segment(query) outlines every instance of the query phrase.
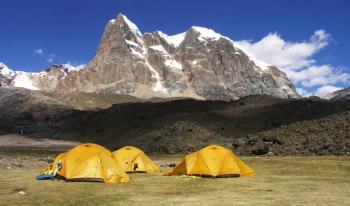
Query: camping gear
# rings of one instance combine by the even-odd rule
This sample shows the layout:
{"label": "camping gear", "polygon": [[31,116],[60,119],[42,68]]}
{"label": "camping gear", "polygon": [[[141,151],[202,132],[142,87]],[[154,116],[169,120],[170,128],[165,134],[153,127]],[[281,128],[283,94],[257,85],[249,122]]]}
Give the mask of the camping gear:
{"label": "camping gear", "polygon": [[[87,143],[88,144],[82,144],[76,147],[65,153],[62,153],[58,155],[53,163],[47,169],[42,172],[44,175],[57,173],[56,177],[64,179],[68,181],[96,181],[108,183],[115,183],[128,182],[129,178],[119,164],[111,157],[112,153],[107,149],[99,145]],[[59,169],[56,167],[62,167]]]}
{"label": "camping gear", "polygon": [[[42,173],[35,178],[38,180],[48,180],[55,179],[57,172],[62,168],[62,164],[61,160],[58,159],[60,158],[55,158],[58,160],[56,164],[55,162],[49,166],[50,167],[42,171]],[[62,157],[63,153],[62,153],[58,155],[60,156],[61,155]]]}
{"label": "camping gear", "polygon": [[50,180],[55,179],[55,175],[51,174],[46,174],[48,175],[44,174],[40,174],[42,175],[39,175],[35,178],[38,180]]}
{"label": "camping gear", "polygon": [[188,155],[176,165],[177,166],[164,174],[165,176],[178,175],[192,175],[206,177],[224,177],[247,176],[253,176],[256,174],[253,170],[237,157],[234,155],[232,151],[223,147],[215,145],[210,145],[198,151]]}
{"label": "camping gear", "polygon": [[116,160],[127,173],[134,172],[144,172],[151,173],[160,172],[160,167],[153,163],[153,161],[141,150],[135,147],[130,146],[126,146],[112,153],[112,157]]}

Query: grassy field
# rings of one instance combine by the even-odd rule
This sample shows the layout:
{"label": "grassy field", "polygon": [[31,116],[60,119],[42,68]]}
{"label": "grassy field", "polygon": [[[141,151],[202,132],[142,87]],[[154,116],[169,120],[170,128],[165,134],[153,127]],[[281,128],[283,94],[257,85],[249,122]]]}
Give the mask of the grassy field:
{"label": "grassy field", "polygon": [[[166,177],[161,174],[130,174],[131,182],[123,184],[83,183],[78,183],[59,181],[36,181],[35,177],[39,172],[41,168],[18,168],[12,169],[0,168],[0,205],[202,205],[306,205],[310,206],[335,205],[350,205],[350,157],[289,157],[257,158],[242,158],[246,163],[255,169],[257,177],[229,178],[198,178]],[[152,157],[158,164],[173,163],[181,158],[178,156],[162,156],[158,157]],[[26,194],[19,194],[21,190]],[[168,168],[163,168],[164,172]]]}

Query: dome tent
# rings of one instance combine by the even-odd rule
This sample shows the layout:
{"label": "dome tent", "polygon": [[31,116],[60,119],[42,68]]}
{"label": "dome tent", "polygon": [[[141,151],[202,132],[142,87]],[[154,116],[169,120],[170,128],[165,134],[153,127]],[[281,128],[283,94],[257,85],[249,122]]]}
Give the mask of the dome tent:
{"label": "dome tent", "polygon": [[255,172],[253,170],[237,157],[234,155],[232,151],[223,147],[215,145],[210,145],[198,151],[188,155],[182,160],[171,170],[164,174],[165,176],[178,175],[193,175],[198,176],[221,177],[247,176],[255,176]]}
{"label": "dome tent", "polygon": [[112,157],[119,163],[124,170],[124,171],[129,173],[132,172],[145,172],[149,173],[160,172],[160,168],[141,150],[135,147],[130,146],[126,146],[112,153]]}
{"label": "dome tent", "polygon": [[108,183],[115,183],[128,182],[129,178],[121,167],[111,156],[112,155],[110,151],[100,145],[87,143],[88,144],[82,144],[74,148],[63,154],[62,153],[58,155],[53,163],[46,171],[54,171],[59,163],[61,164],[61,169],[58,169],[57,176],[64,179],[68,181],[98,181]]}

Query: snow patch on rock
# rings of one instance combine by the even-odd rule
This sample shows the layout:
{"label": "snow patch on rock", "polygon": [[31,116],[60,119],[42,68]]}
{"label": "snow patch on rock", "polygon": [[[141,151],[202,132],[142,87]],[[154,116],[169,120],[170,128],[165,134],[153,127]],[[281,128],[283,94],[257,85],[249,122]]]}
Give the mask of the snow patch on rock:
{"label": "snow patch on rock", "polygon": [[232,42],[233,46],[239,49],[249,57],[251,61],[253,61],[255,65],[261,69],[261,70],[265,71],[269,70],[269,68],[271,65],[265,62],[258,59],[253,55],[244,49],[237,43],[226,37],[224,38],[226,38],[230,41]]}
{"label": "snow patch on rock", "polygon": [[169,36],[166,34],[160,31],[156,32],[169,44],[175,47],[177,47],[182,43],[185,38],[186,34],[186,32],[185,32],[178,34],[170,36]]}
{"label": "snow patch on rock", "polygon": [[151,49],[158,51],[165,54],[169,54],[167,52],[162,45],[157,45],[153,46],[150,46]]}
{"label": "snow patch on rock", "polygon": [[203,27],[196,26],[192,26],[191,29],[192,29],[199,33],[201,35],[197,38],[201,41],[204,42],[207,40],[211,40],[214,41],[218,40],[222,37],[223,37],[222,35],[215,32],[214,30]]}
{"label": "snow patch on rock", "polygon": [[[157,70],[153,68],[149,62],[148,62],[147,58],[144,58],[145,62],[145,63],[149,68],[152,73],[152,77],[156,79],[156,83],[154,87],[153,86],[153,91],[156,92],[166,93],[166,94],[168,93],[167,89],[163,87],[160,77],[160,76]],[[145,48],[144,52],[144,56],[145,56],[149,53],[148,52]]]}
{"label": "snow patch on rock", "polygon": [[134,42],[129,40],[125,40],[126,43],[130,45],[139,47],[139,45],[138,44]]}
{"label": "snow patch on rock", "polygon": [[139,52],[137,51],[133,48],[131,48],[132,53],[133,55],[138,57],[142,59],[145,59],[145,56]]}
{"label": "snow patch on rock", "polygon": [[166,59],[165,64],[167,67],[174,68],[180,70],[182,70],[182,65],[174,59]]}
{"label": "snow patch on rock", "polygon": [[7,67],[4,63],[0,62],[0,73],[2,76],[9,77],[13,77],[15,74],[15,72]]}
{"label": "snow patch on rock", "polygon": [[[137,51],[133,48],[131,47],[132,54],[144,60],[144,62],[146,65],[150,70],[152,74],[152,78],[156,79],[156,82],[153,88],[152,88],[154,92],[168,93],[167,89],[163,87],[160,76],[157,70],[153,68],[149,62],[148,61],[146,57],[148,54],[148,52],[145,46],[144,47],[144,43],[141,38],[140,40],[138,40],[141,44],[143,46],[137,45],[138,48],[142,50],[142,53],[141,53]],[[159,49],[166,52],[164,48],[156,47],[151,49],[153,49],[155,48],[155,50]],[[131,44],[132,46],[137,46],[135,45]]]}
{"label": "snow patch on rock", "polygon": [[19,87],[26,88],[32,90],[38,90],[38,88],[34,86],[32,80],[31,81],[30,76],[35,75],[39,74],[38,73],[34,73],[30,74],[22,71],[17,71],[16,74],[16,76],[13,81],[13,86],[15,87]]}
{"label": "snow patch on rock", "polygon": [[78,71],[82,70],[85,66],[85,64],[81,64],[75,65],[68,63],[64,64],[62,66],[67,69],[68,69],[68,72],[74,71]]}
{"label": "snow patch on rock", "polygon": [[169,67],[170,68],[174,68],[180,70],[182,70],[182,64],[181,64],[174,59],[164,48],[162,45],[153,45],[155,46],[150,46],[150,48],[161,53],[165,60],[165,66]]}
{"label": "snow patch on rock", "polygon": [[121,15],[125,23],[126,23],[130,30],[141,36],[142,36],[141,32],[140,31],[136,25],[128,19],[125,15]]}
{"label": "snow patch on rock", "polygon": [[145,59],[145,64],[149,67],[151,72],[152,72],[152,77],[156,79],[156,82],[153,88],[154,93],[155,92],[168,93],[167,89],[163,87],[162,82],[161,84],[160,76],[157,70],[152,67],[149,63],[147,59]]}

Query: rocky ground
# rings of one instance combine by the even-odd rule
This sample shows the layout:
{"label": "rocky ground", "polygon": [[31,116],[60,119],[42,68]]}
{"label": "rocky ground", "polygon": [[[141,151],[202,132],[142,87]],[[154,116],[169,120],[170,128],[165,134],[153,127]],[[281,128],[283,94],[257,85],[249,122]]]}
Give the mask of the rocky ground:
{"label": "rocky ground", "polygon": [[350,155],[350,112],[343,112],[336,114],[330,115],[320,119],[316,119],[298,122],[288,125],[283,125],[274,129],[254,134],[246,135],[248,137],[236,139],[232,146],[238,151],[245,150],[250,151],[251,154],[256,155],[312,155]]}
{"label": "rocky ground", "polygon": [[31,150],[50,151],[65,151],[81,143],[77,142],[60,140],[37,138],[36,139],[28,137],[18,134],[7,134],[5,135],[0,135],[0,149],[14,149],[12,150],[21,149]]}

